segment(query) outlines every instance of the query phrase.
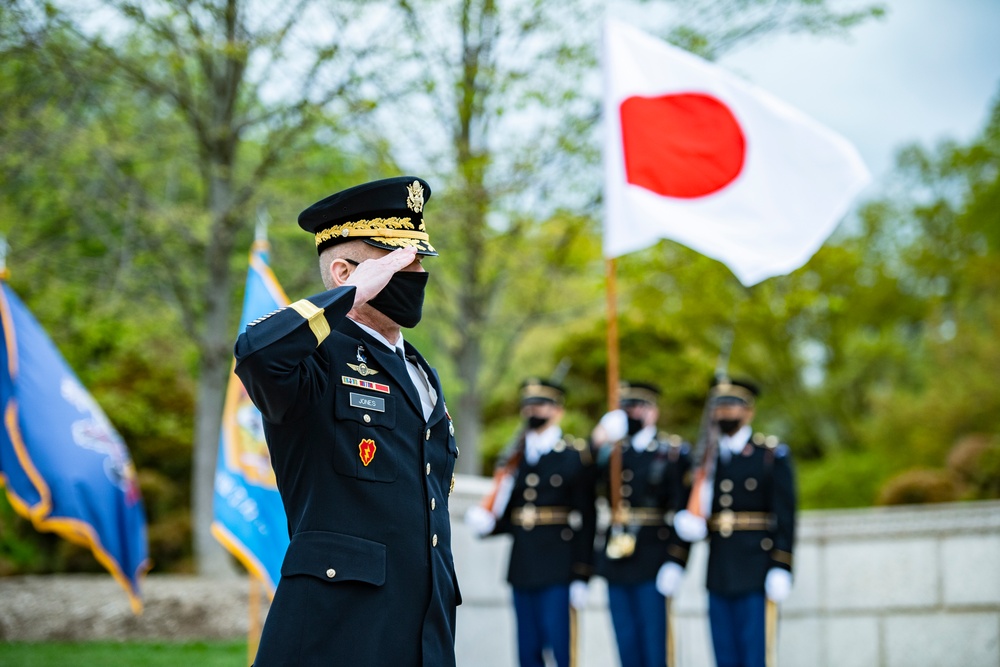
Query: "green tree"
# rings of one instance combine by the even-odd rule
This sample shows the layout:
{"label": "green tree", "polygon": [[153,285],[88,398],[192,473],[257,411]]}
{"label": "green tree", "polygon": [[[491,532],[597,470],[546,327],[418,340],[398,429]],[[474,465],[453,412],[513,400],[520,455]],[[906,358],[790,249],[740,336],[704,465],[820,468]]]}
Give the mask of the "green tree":
{"label": "green tree", "polygon": [[868,446],[897,454],[898,469],[921,466],[944,467],[949,450],[965,438],[980,436],[995,439],[1000,432],[996,418],[1000,405],[995,375],[1000,356],[995,336],[1000,319],[1000,205],[1000,100],[998,96],[982,134],[966,146],[947,141],[931,151],[914,145],[899,153],[899,186],[890,205],[879,206],[878,231],[897,242],[891,265],[900,282],[900,291],[924,306],[919,318],[908,323],[913,340],[912,380],[880,396],[871,420]]}
{"label": "green tree", "polygon": [[[579,234],[596,231],[597,224],[583,225],[567,209],[597,218],[599,178],[597,140],[597,49],[602,14],[608,3],[583,0],[569,5],[533,0],[455,0],[448,2],[400,1],[411,42],[403,48],[421,64],[414,88],[418,99],[402,98],[411,115],[412,125],[403,124],[404,113],[392,116],[407,129],[396,132],[412,140],[401,145],[423,156],[447,188],[435,215],[436,242],[443,252],[434,323],[427,327],[454,366],[449,370],[458,388],[458,441],[482,444],[486,415],[497,405],[510,405],[507,395],[521,375],[544,374],[555,364],[537,354],[521,354],[521,346],[535,346],[545,330],[574,317],[592,321],[599,316],[591,290],[602,273],[599,257],[539,247],[538,240],[544,238],[558,250],[586,247]],[[884,11],[877,5],[841,13],[822,1],[759,0],[754,2],[675,2],[671,28],[662,30],[681,45],[712,57],[767,35],[783,32],[841,33]],[[466,449],[459,466],[464,472],[480,471],[479,451]],[[530,367],[511,363],[512,359],[532,359]],[[540,225],[551,228],[543,233],[531,232]],[[427,137],[444,142],[439,149]]]}
{"label": "green tree", "polygon": [[[26,19],[6,4],[0,11],[0,84],[5,100],[0,138],[0,228],[11,244],[9,281],[46,328],[58,348],[99,403],[104,405],[131,449],[145,492],[152,470],[164,483],[160,485],[167,497],[190,482],[191,430],[194,401],[191,357],[194,350],[188,341],[168,333],[181,327],[173,311],[163,309],[159,294],[137,260],[130,236],[129,203],[118,188],[121,182],[106,170],[110,155],[133,167],[142,152],[135,150],[144,134],[160,139],[154,150],[169,144],[170,127],[154,114],[144,115],[142,102],[99,75],[82,87],[58,71],[45,47],[20,30]],[[11,517],[11,530],[1,529],[2,539],[22,542],[9,550],[17,569],[36,571],[97,566],[87,551],[37,533]],[[186,501],[166,505],[158,502],[146,505],[151,523],[168,522],[181,530],[151,530],[152,556],[159,565],[182,567],[190,552]],[[70,37],[53,30],[44,38],[72,49]],[[111,105],[94,104],[101,100],[114,101],[114,127],[104,124]],[[161,558],[160,539],[169,543],[174,558]],[[85,68],[85,51],[74,62]]]}
{"label": "green tree", "polygon": [[985,480],[996,474],[997,410],[1000,397],[994,378],[999,352],[994,340],[998,317],[997,201],[1000,196],[1000,107],[996,105],[982,134],[967,145],[946,142],[932,150],[912,145],[899,153],[896,172],[884,195],[862,207],[857,227],[844,229],[802,270],[767,285],[786,294],[769,308],[759,303],[758,321],[780,306],[782,327],[792,336],[760,342],[760,354],[740,352],[740,362],[767,378],[767,367],[788,349],[807,352],[772,380],[779,389],[775,409],[764,412],[804,458],[803,495],[808,506],[866,505],[875,502],[884,483],[883,499],[943,499],[990,496],[996,487]]}
{"label": "green tree", "polygon": [[[110,258],[118,258],[120,274],[139,280],[145,297],[159,296],[162,322],[193,342],[192,368],[197,382],[194,421],[192,500],[195,554],[201,572],[226,570],[226,559],[209,534],[215,460],[225,383],[231,362],[234,322],[234,294],[242,271],[257,207],[268,202],[269,183],[292,165],[299,178],[316,166],[325,170],[316,187],[347,183],[359,175],[329,150],[321,164],[308,164],[314,144],[335,142],[347,126],[339,119],[360,117],[373,105],[363,89],[380,72],[377,21],[357,20],[362,8],[356,3],[342,3],[335,8],[316,2],[263,6],[240,0],[130,2],[126,0],[99,0],[84,8],[77,2],[63,6],[26,0],[15,4],[23,51],[42,50],[49,66],[32,86],[49,77],[67,80],[67,98],[50,98],[42,110],[58,114],[60,104],[71,104],[75,114],[61,118],[80,141],[78,158],[95,172],[96,189],[76,191],[64,211],[88,221],[82,242],[93,247],[95,270],[106,270]],[[36,168],[55,167],[51,178],[58,178],[66,165],[38,162]],[[44,133],[37,137],[51,151],[56,147]],[[88,94],[98,89],[111,95]]]}

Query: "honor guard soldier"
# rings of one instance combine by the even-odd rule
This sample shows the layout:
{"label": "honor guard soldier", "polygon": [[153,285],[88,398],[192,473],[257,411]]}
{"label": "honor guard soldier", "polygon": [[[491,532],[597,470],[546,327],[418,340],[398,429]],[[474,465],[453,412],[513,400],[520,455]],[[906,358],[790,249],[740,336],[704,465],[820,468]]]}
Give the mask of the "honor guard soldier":
{"label": "honor guard soldier", "polygon": [[678,514],[675,521],[678,532],[691,542],[709,535],[707,583],[712,641],[718,667],[762,667],[775,664],[777,605],[789,595],[792,583],[791,570],[796,518],[796,497],[794,471],[788,447],[774,437],[752,432],[751,426],[758,389],[752,382],[723,378],[714,385],[710,398],[715,437],[711,437],[687,510]]}
{"label": "honor guard soldier", "polygon": [[428,184],[417,177],[399,177],[367,183],[327,197],[302,212],[298,224],[314,235],[325,291],[298,301],[251,323],[236,341],[236,372],[263,417],[266,438],[291,537],[255,661],[255,666],[454,666],[455,609],[461,600],[454,567],[448,507],[458,450],[438,374],[400,333],[420,320],[427,276],[420,261],[436,254],[425,228],[422,211],[431,194]]}
{"label": "honor guard soldier", "polygon": [[607,580],[610,611],[622,667],[663,667],[668,664],[668,601],[680,583],[688,558],[689,544],[678,537],[672,529],[673,515],[687,506],[690,479],[690,447],[682,438],[657,431],[659,388],[650,383],[622,382],[619,391],[619,409],[606,414],[591,434],[597,461],[609,499],[611,518],[604,540],[603,554],[598,556],[598,573]]}
{"label": "honor guard soldier", "polygon": [[559,425],[564,412],[564,389],[553,382],[531,379],[523,383],[521,390],[521,413],[526,423],[496,472],[494,492],[466,514],[466,522],[479,536],[511,534],[513,539],[507,580],[512,586],[517,626],[518,655],[521,667],[545,667],[544,651],[550,651],[558,667],[575,665],[576,610],[586,606],[589,580],[593,567],[593,543],[596,526],[596,512],[593,493],[594,469],[587,441],[564,435]]}

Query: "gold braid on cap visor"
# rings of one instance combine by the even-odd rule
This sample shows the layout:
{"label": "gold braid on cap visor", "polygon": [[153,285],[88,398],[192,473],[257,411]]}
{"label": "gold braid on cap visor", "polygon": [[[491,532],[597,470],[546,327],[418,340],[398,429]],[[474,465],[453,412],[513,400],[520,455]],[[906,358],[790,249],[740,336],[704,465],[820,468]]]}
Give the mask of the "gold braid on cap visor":
{"label": "gold braid on cap visor", "polygon": [[718,385],[712,389],[711,393],[714,398],[730,397],[739,399],[745,402],[749,407],[753,407],[755,402],[755,398],[752,392],[738,385],[724,383]]}
{"label": "gold braid on cap visor", "polygon": [[532,384],[524,387],[521,392],[521,396],[522,400],[536,398],[540,398],[550,400],[557,403],[561,403],[563,399],[563,393],[556,389],[544,385],[536,384]]}
{"label": "gold braid on cap visor", "polygon": [[627,400],[642,401],[651,404],[655,406],[658,401],[657,395],[652,391],[640,388],[622,386],[620,390],[619,400]]}
{"label": "gold braid on cap visor", "polygon": [[[414,230],[410,217],[392,217],[353,221],[331,227],[315,234],[315,242],[317,246],[334,238],[371,237],[380,242],[390,245],[414,245],[418,242],[423,241],[429,245],[429,236],[426,232]],[[419,229],[424,230],[424,225],[421,220]],[[416,243],[406,243],[411,240]]]}

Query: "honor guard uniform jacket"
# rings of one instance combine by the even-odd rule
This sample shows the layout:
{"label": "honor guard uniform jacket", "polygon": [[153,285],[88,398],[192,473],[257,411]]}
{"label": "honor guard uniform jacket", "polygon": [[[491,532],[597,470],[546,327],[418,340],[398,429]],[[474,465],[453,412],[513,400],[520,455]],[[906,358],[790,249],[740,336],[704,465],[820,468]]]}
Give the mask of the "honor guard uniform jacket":
{"label": "honor guard uniform jacket", "polygon": [[707,590],[722,595],[739,595],[763,591],[767,571],[775,567],[791,571],[795,524],[796,498],[792,463],[788,446],[780,443],[776,437],[755,433],[739,453],[718,452],[713,485],[712,510],[708,522],[710,546],[707,575]]}
{"label": "honor guard uniform jacket", "polygon": [[[674,513],[686,507],[690,490],[690,446],[678,436],[660,432],[639,452],[632,444],[632,437],[627,437],[615,446],[622,447],[620,481],[621,506],[618,525],[610,524],[599,543],[604,545],[598,556],[598,573],[611,584],[631,585],[654,580],[661,565],[670,560],[686,567],[690,545],[675,534],[672,527]],[[608,554],[607,546],[612,533],[620,529],[634,538],[634,551],[626,555]],[[610,485],[611,469],[601,456],[600,464],[604,485]]]}
{"label": "honor guard uniform jacket", "polygon": [[438,375],[408,342],[405,354],[422,369],[438,399],[428,420],[424,418],[421,403],[403,359],[346,317],[354,302],[354,287],[340,287],[292,304],[249,325],[236,342],[236,372],[263,417],[265,433],[292,540],[282,566],[282,574],[263,632],[255,666],[352,666],[434,667],[454,665],[455,606],[461,602],[452,555],[449,502],[458,450]]}
{"label": "honor guard uniform jacket", "polygon": [[[586,441],[565,435],[533,465],[523,455],[516,469],[510,498],[492,534],[511,534],[513,538],[507,580],[514,588],[535,589],[570,583],[575,580],[588,581],[593,572],[593,542],[596,530],[596,511],[593,492],[595,467]],[[523,434],[518,444],[522,451],[525,443]]]}

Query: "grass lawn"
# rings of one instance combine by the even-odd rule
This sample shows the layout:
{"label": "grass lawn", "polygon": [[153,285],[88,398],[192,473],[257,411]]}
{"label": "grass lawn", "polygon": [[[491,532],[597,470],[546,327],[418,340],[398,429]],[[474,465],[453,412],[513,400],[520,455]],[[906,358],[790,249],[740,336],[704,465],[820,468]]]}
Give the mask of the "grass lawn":
{"label": "grass lawn", "polygon": [[89,665],[105,667],[246,667],[248,663],[246,640],[229,642],[169,643],[163,642],[142,643],[138,642],[121,643],[108,641],[96,642],[49,642],[39,643],[17,642],[0,642],[0,667],[64,667],[72,665]]}

